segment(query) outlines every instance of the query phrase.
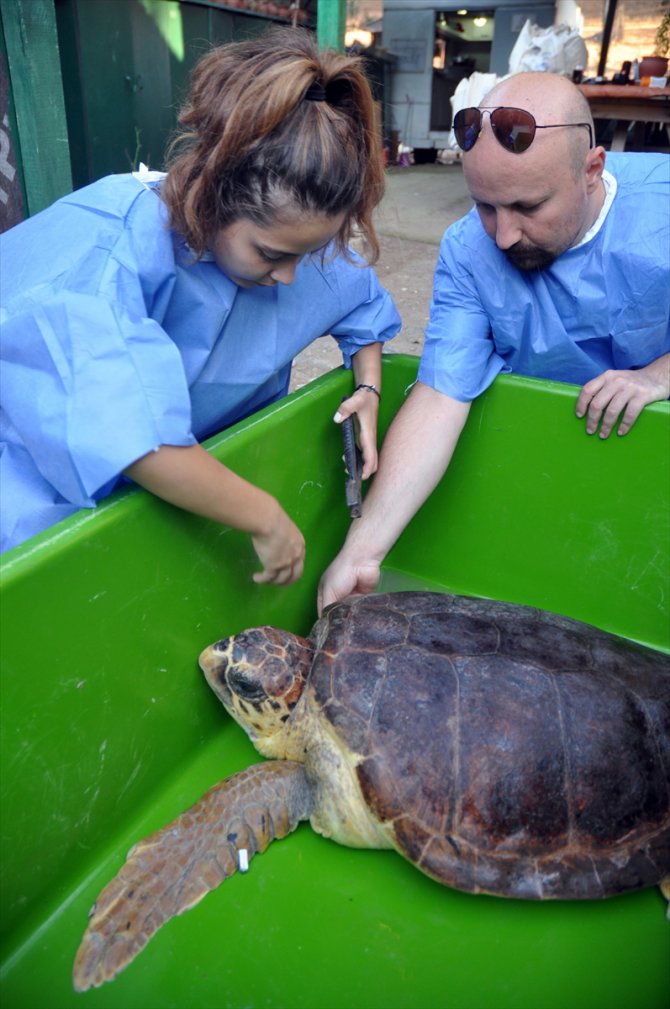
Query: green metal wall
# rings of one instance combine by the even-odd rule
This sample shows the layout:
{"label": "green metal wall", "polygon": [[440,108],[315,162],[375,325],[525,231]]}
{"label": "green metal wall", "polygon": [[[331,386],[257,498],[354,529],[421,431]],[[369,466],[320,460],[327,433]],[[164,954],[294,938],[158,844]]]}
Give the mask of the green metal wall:
{"label": "green metal wall", "polygon": [[[195,61],[213,44],[253,37],[265,31],[271,21],[287,21],[262,12],[224,6],[210,0],[0,0],[0,168],[7,162],[0,183],[0,230],[4,230],[69,192],[107,174],[132,170],[141,162],[156,170],[163,167],[165,149]],[[343,48],[345,0],[302,0],[300,24],[313,28],[319,23],[319,44]]]}
{"label": "green metal wall", "polygon": [[185,91],[193,64],[212,44],[251,37],[267,29],[268,19],[200,3],[185,3],[169,0],[55,0],[72,166],[74,188],[110,173],[130,171],[141,161],[154,169],[161,169],[167,139],[175,124],[177,111]]}

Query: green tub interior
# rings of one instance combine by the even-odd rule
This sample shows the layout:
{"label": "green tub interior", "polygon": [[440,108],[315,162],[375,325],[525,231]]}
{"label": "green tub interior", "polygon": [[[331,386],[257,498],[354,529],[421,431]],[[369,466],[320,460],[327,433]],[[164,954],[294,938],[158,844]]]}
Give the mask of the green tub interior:
{"label": "green tub interior", "polygon": [[[654,889],[600,902],[534,904],[460,894],[433,883],[393,853],[349,850],[316,836],[305,824],[186,914],[168,924],[116,982],[79,996],[71,988],[71,966],[92,903],[134,841],[170,820],[216,781],[256,760],[252,746],[211,695],[196,665],[200,649],[216,638],[264,622],[306,633],[314,620],[317,580],[343,539],[348,524],[339,432],[330,419],[352,379],[339,369],[209,443],[215,455],[277,496],[304,531],[308,546],[306,574],[290,588],[255,586],[250,577],[258,565],[247,537],[179,512],[136,489],[124,490],[93,513],[74,517],[5,556],[2,573],[2,1007],[22,1007],[290,1007],[382,1007],[667,1009],[670,1002],[670,931],[661,894]],[[574,415],[575,387],[504,376],[475,404],[449,473],[387,559],[383,588],[432,587],[532,604],[582,619],[664,650],[670,649],[669,592],[670,406],[649,407],[626,439],[590,439]],[[381,426],[384,430],[416,374],[417,359],[390,355],[385,360]]]}

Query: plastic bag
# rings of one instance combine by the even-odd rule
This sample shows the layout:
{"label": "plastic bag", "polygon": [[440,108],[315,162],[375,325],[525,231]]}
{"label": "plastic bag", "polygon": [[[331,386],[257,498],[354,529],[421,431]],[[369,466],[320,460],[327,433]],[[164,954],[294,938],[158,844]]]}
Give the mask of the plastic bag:
{"label": "plastic bag", "polygon": [[577,30],[566,24],[553,25],[547,28],[540,28],[528,19],[525,23],[513,48],[509,60],[509,74],[525,71],[545,71],[571,76],[576,67],[585,68],[588,62],[588,52],[584,41]]}

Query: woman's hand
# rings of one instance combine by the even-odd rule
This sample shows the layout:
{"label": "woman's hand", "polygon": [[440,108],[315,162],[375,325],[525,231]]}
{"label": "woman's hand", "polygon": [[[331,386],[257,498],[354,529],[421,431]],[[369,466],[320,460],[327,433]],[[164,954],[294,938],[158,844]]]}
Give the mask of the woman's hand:
{"label": "woman's hand", "polygon": [[253,546],[263,566],[263,571],[253,574],[253,580],[257,583],[269,583],[281,585],[287,585],[297,580],[303,572],[305,553],[305,541],[300,531],[277,503],[277,513],[275,522],[269,532],[252,535]]}
{"label": "woman's hand", "polygon": [[183,509],[251,534],[254,548],[264,568],[252,576],[257,583],[290,584],[301,576],[304,564],[305,544],[302,534],[274,497],[239,476],[219,462],[200,445],[183,447],[163,445],[157,451],[148,453],[126,469],[126,475],[155,495]]}
{"label": "woman's hand", "polygon": [[356,391],[341,403],[334,417],[335,422],[339,424],[352,414],[356,414],[355,421],[357,428],[357,440],[363,459],[362,479],[367,479],[376,472],[378,465],[377,434],[377,424],[379,400],[378,396],[368,389],[364,388]]}
{"label": "woman's hand", "polygon": [[381,392],[381,343],[373,343],[361,347],[352,358],[352,365],[355,391],[341,403],[334,417],[335,423],[340,423],[352,414],[356,413],[357,431],[357,441],[363,457],[362,479],[366,480],[376,472],[378,465],[377,434],[377,423]]}

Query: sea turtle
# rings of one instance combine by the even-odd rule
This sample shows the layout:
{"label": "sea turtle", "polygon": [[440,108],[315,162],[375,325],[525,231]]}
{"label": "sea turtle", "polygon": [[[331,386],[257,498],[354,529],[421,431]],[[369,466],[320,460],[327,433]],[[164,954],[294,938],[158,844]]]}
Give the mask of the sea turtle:
{"label": "sea turtle", "polygon": [[670,667],[666,656],[575,621],[523,606],[436,593],[403,592],[351,598],[326,610],[307,639],[269,626],[252,629],[210,645],[199,658],[210,686],[268,760],[223,780],[174,822],[135,846],[117,877],[101,892],[74,964],[74,987],[81,991],[111,979],[130,962],[165,921],[189,908],[236,870],[241,852],[252,856],[308,818],[316,831],[352,847],[393,848],[438,882],[466,891],[527,899],[594,899],[670,881]]}

